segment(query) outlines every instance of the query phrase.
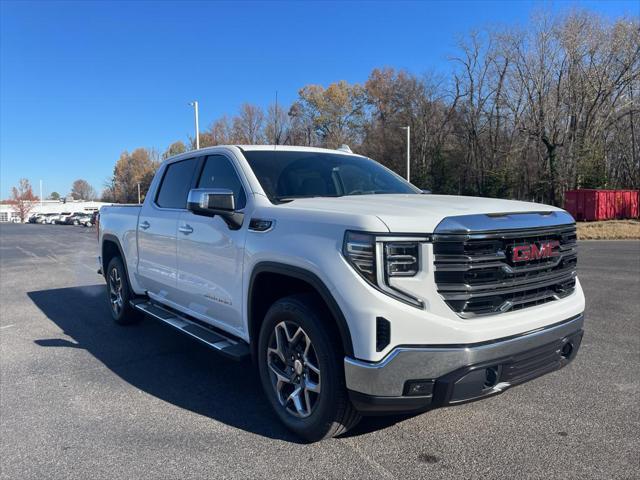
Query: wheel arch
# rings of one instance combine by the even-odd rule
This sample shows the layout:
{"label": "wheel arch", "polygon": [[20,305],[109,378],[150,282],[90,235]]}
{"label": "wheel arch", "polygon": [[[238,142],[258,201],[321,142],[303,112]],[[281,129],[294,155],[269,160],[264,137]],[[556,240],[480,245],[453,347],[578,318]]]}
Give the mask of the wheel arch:
{"label": "wheel arch", "polygon": [[105,280],[107,277],[107,268],[112,258],[118,256],[122,259],[122,263],[127,277],[128,284],[131,285],[131,278],[128,271],[128,268],[123,249],[118,238],[112,234],[104,234],[102,237],[101,252],[102,269]]}
{"label": "wheel arch", "polygon": [[[261,298],[256,294],[255,287],[263,276],[275,275],[297,284],[301,287],[305,284],[310,287],[302,291],[310,290],[317,294],[333,317],[344,351],[346,355],[353,356],[353,345],[350,331],[345,316],[328,288],[318,276],[303,268],[276,262],[260,262],[253,267],[249,282],[247,301],[247,308],[248,330],[252,351],[255,354],[259,329],[261,323],[268,307],[263,304]],[[272,301],[269,305],[279,298],[283,298],[282,292],[278,292],[274,295],[268,296]],[[298,293],[294,289],[291,293]]]}

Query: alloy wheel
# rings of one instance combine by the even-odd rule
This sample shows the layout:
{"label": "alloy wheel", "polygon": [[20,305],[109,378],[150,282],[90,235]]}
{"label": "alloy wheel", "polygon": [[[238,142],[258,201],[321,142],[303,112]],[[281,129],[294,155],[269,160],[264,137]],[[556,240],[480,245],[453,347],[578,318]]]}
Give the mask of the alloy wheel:
{"label": "alloy wheel", "polygon": [[291,415],[298,418],[304,418],[310,416],[319,401],[321,389],[321,376],[317,354],[309,337],[303,329],[294,323],[284,321],[275,325],[268,344],[267,353],[267,364],[272,385],[281,406]]}
{"label": "alloy wheel", "polygon": [[109,277],[109,291],[111,308],[116,316],[119,316],[123,308],[123,299],[122,292],[123,286],[121,277],[117,268],[112,268]]}

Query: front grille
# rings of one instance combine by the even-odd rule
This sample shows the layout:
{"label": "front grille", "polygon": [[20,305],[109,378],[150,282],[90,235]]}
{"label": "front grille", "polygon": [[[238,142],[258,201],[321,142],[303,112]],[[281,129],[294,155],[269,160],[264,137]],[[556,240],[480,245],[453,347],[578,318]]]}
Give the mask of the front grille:
{"label": "front grille", "polygon": [[[565,297],[575,290],[577,255],[577,241],[575,224],[537,229],[505,231],[489,233],[434,235],[435,277],[438,291],[448,305],[463,318],[517,310],[546,303]],[[548,242],[553,242],[553,256],[513,262],[514,248],[533,245],[537,247]]]}

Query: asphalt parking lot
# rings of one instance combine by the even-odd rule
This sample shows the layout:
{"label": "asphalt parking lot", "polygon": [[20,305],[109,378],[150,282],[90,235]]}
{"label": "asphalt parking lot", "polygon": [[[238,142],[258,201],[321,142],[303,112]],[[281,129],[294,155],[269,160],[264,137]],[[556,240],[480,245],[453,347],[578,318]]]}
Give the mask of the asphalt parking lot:
{"label": "asphalt parking lot", "polygon": [[195,342],[149,319],[129,328],[112,325],[104,298],[104,280],[95,273],[95,230],[81,227],[1,224],[0,229],[0,477],[16,479],[45,478],[294,478],[640,478],[640,242],[580,242],[579,274],[587,297],[586,332],[578,358],[568,367],[484,401],[428,412],[417,417],[369,418],[346,437],[313,444],[302,444],[281,425],[269,408],[249,364],[229,362]]}

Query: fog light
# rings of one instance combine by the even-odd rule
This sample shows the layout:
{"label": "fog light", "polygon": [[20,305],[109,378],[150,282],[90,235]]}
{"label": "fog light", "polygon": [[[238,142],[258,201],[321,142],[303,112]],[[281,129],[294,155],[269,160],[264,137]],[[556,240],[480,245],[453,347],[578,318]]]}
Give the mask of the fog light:
{"label": "fog light", "polygon": [[484,385],[486,388],[490,388],[496,385],[498,381],[498,367],[490,367],[485,370],[485,375],[486,379]]}
{"label": "fog light", "polygon": [[405,396],[432,396],[434,383],[432,380],[413,380],[407,382],[405,386]]}
{"label": "fog light", "polygon": [[568,342],[562,347],[561,352],[561,354],[563,358],[568,359],[571,355],[573,351],[573,347],[572,343]]}

